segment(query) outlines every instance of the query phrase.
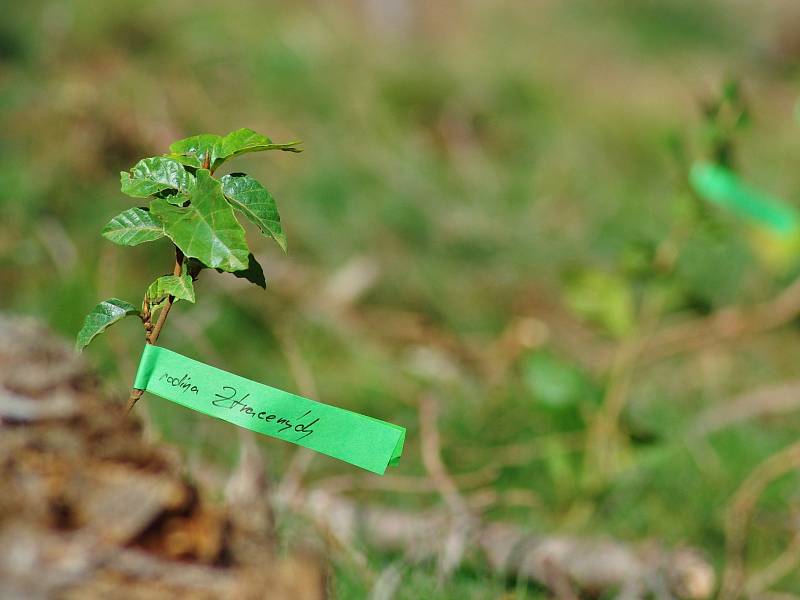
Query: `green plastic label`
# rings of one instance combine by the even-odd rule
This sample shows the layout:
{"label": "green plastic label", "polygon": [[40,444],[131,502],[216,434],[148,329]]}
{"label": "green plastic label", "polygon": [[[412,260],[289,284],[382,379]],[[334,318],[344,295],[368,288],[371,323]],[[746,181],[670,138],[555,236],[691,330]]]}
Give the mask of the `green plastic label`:
{"label": "green plastic label", "polygon": [[795,233],[800,222],[797,211],[791,206],[767,194],[748,185],[729,169],[712,163],[695,163],[690,171],[690,182],[697,193],[706,200],[725,207],[734,213],[748,220],[759,224],[779,234],[788,235]]}
{"label": "green plastic label", "polygon": [[397,464],[402,453],[405,436],[405,428],[347,410],[318,402],[261,384],[194,360],[158,346],[146,345],[137,372],[134,386],[191,409],[259,433],[297,444],[382,475],[388,466]]}

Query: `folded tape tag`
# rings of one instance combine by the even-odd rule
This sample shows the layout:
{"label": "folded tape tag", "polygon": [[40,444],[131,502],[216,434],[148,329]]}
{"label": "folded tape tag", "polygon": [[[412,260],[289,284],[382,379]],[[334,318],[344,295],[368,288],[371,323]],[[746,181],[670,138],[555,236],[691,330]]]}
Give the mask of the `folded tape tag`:
{"label": "folded tape tag", "polygon": [[710,163],[698,162],[693,165],[690,174],[691,185],[700,196],[709,201],[725,207],[734,213],[748,220],[759,224],[779,234],[788,235],[796,233],[800,224],[800,219],[796,210],[790,205],[745,183],[734,173],[725,167]]}
{"label": "folded tape tag", "polygon": [[146,345],[137,372],[134,386],[191,409],[254,431],[305,447],[341,460],[375,473],[383,474],[388,466],[397,464],[402,453],[405,435],[405,428],[347,410],[318,402],[261,384],[191,359],[159,346]]}

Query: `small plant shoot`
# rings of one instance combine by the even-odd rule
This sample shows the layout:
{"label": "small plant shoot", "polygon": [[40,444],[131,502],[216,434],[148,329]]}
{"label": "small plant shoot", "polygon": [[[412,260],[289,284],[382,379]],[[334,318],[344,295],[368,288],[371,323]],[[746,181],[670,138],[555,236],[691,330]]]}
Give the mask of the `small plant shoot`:
{"label": "small plant shoot", "polygon": [[[235,274],[265,289],[263,269],[250,251],[239,216],[243,216],[257,226],[262,234],[275,240],[284,252],[287,246],[275,199],[259,181],[243,173],[232,173],[216,179],[213,174],[223,163],[241,154],[271,150],[301,152],[297,142],[275,144],[267,137],[245,127],[223,136],[211,134],[197,135],[171,143],[168,154],[142,159],[128,171],[120,173],[121,191],[132,198],[149,200],[149,205],[129,208],[111,219],[101,233],[105,238],[118,245],[132,246],[166,237],[173,243],[175,255],[173,273],[160,276],[147,287],[140,308],[128,302],[113,298],[102,301],[88,314],[77,336],[76,348],[80,351],[110,326],[128,316],[137,316],[143,322],[146,344],[155,345],[173,304],[177,299],[195,303],[194,282],[204,268]],[[129,410],[142,394],[141,390],[133,389],[128,405]]]}

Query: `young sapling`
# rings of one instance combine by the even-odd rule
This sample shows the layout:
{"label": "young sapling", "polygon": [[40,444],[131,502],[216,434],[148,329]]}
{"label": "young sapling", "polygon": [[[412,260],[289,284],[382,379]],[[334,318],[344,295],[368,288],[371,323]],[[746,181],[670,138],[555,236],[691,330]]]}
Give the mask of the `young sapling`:
{"label": "young sapling", "polygon": [[[244,173],[232,173],[217,179],[213,174],[224,162],[241,154],[271,150],[300,152],[299,142],[276,144],[264,136],[244,127],[225,136],[202,134],[180,140],[170,145],[168,154],[142,159],[131,170],[120,173],[121,191],[131,197],[149,199],[149,206],[129,208],[112,219],[102,231],[103,237],[119,245],[132,246],[166,237],[173,243],[175,256],[172,273],[159,277],[147,288],[140,308],[128,302],[114,298],[102,301],[88,314],[77,336],[76,348],[80,351],[110,326],[127,316],[137,315],[143,323],[146,344],[156,344],[174,302],[180,300],[195,302],[194,282],[202,269],[210,269],[232,273],[264,288],[266,284],[262,268],[248,248],[243,228],[237,219],[237,211],[257,226],[263,235],[273,238],[285,252],[286,242],[275,200],[261,183]],[[128,412],[144,393],[135,387],[131,392],[127,407]]]}

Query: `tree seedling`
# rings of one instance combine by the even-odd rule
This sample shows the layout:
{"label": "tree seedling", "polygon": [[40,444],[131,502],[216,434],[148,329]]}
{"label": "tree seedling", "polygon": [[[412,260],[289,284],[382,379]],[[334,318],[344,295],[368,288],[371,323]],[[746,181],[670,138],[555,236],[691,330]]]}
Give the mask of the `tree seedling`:
{"label": "tree seedling", "polygon": [[[195,303],[194,282],[202,269],[211,269],[234,274],[264,288],[266,284],[262,268],[248,248],[244,230],[236,216],[237,211],[257,226],[263,235],[273,238],[285,252],[286,242],[275,200],[259,181],[243,173],[232,173],[216,179],[213,174],[224,162],[241,154],[271,150],[301,152],[297,142],[276,144],[264,136],[244,127],[225,136],[202,134],[180,140],[170,145],[168,154],[142,159],[129,171],[120,172],[121,191],[132,198],[149,198],[149,206],[129,208],[112,219],[102,231],[103,237],[119,245],[132,246],[166,237],[174,244],[175,259],[172,274],[159,277],[147,288],[140,308],[128,302],[114,298],[100,302],[87,316],[77,337],[76,348],[80,351],[110,326],[128,316],[137,315],[143,323],[146,343],[155,345],[176,299]],[[143,394],[143,390],[133,389],[128,404],[128,411]]]}

